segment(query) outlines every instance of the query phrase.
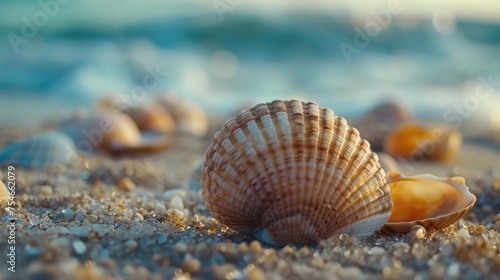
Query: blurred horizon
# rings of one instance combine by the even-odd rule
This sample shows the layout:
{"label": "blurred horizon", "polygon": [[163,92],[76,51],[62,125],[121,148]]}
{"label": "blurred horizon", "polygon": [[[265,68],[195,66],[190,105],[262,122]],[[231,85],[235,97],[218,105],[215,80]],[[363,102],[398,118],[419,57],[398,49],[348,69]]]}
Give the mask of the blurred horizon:
{"label": "blurred horizon", "polygon": [[[469,0],[458,3],[448,0],[437,3],[430,1],[316,1],[305,3],[297,1],[257,1],[217,0],[209,2],[149,0],[138,2],[107,1],[103,3],[95,1],[80,2],[67,0],[29,1],[20,2],[9,0],[0,3],[3,16],[0,20],[0,31],[5,35],[0,42],[0,98],[10,102],[0,102],[0,110],[14,116],[33,111],[43,103],[62,104],[62,111],[72,109],[70,105],[90,108],[95,101],[108,94],[131,95],[155,69],[162,75],[157,87],[146,92],[149,96],[166,91],[197,101],[210,112],[227,114],[244,105],[278,99],[299,98],[316,102],[344,116],[359,116],[377,103],[387,100],[396,100],[410,105],[420,117],[438,117],[448,108],[464,102],[481,84],[481,79],[499,80],[500,50],[500,17],[496,16],[500,10],[500,2],[486,1],[481,5]],[[498,91],[477,109],[476,114],[487,114],[500,99]],[[17,97],[22,97],[24,101],[13,105]],[[48,105],[45,111],[55,113]]]}

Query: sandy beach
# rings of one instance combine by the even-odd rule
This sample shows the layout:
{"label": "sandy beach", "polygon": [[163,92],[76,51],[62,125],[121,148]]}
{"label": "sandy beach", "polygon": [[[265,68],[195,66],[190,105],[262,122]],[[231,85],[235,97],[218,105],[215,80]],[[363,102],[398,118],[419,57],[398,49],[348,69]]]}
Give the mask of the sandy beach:
{"label": "sandy beach", "polygon": [[[15,169],[16,190],[13,217],[4,211],[2,227],[7,228],[11,218],[15,217],[15,275],[14,279],[382,279],[495,279],[499,278],[500,218],[500,180],[499,151],[466,139],[455,160],[447,164],[427,163],[415,165],[414,174],[429,173],[440,176],[465,176],[468,185],[478,200],[472,211],[456,223],[444,229],[396,234],[377,232],[365,240],[346,234],[337,234],[315,246],[287,246],[283,248],[273,247],[233,231],[212,218],[201,198],[198,179],[192,172],[203,158],[212,137],[199,138],[186,135],[175,136],[173,146],[167,151],[154,155],[135,157],[110,157],[106,155],[83,155],[80,161],[68,166],[39,170]],[[9,257],[2,253],[2,272],[7,270]],[[4,230],[1,237],[6,249],[9,232]],[[2,170],[2,181],[8,182],[7,165]],[[220,122],[211,124],[215,129],[222,127]],[[9,274],[2,273],[2,278],[13,279]],[[12,135],[3,135],[4,140]]]}

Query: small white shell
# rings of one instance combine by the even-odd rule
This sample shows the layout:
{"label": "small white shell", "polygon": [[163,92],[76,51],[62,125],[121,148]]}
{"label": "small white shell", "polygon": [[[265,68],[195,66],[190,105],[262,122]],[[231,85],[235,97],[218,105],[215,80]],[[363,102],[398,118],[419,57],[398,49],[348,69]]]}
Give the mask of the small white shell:
{"label": "small white shell", "polygon": [[57,132],[50,132],[23,139],[17,140],[7,145],[0,153],[0,165],[12,165],[16,167],[37,169],[60,165],[67,165],[75,161],[79,158],[75,150],[75,146],[72,140],[65,135]]}
{"label": "small white shell", "polygon": [[345,119],[335,116],[331,110],[321,108],[315,103],[306,103],[296,100],[259,104],[228,121],[223,129],[216,134],[212,145],[208,148],[201,178],[202,190],[207,208],[214,217],[234,230],[255,235],[264,242],[279,246],[289,244],[313,244],[336,233],[348,233],[363,237],[370,235],[383,226],[389,217],[392,205],[384,172],[379,165],[377,156],[370,149],[368,142],[360,138],[358,131],[348,126]]}
{"label": "small white shell", "polygon": [[394,205],[390,219],[383,228],[384,231],[391,232],[409,232],[415,225],[420,225],[428,229],[442,229],[454,223],[470,211],[476,202],[476,198],[469,190],[465,183],[465,179],[461,177],[440,178],[429,174],[405,177],[397,173],[390,173],[387,177],[387,181],[391,189],[391,199]]}

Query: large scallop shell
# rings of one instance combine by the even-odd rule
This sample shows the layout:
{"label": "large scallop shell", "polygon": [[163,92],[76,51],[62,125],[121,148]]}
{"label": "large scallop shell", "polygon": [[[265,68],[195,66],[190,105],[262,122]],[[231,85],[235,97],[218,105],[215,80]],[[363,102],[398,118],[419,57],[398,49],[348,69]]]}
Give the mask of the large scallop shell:
{"label": "large scallop shell", "polygon": [[170,146],[170,141],[164,137],[154,137],[150,139],[141,134],[137,126],[129,116],[114,110],[95,112],[82,119],[78,119],[73,121],[66,121],[58,128],[74,140],[77,148],[86,152],[93,152],[97,150],[101,150],[110,153],[144,153],[160,151]]}
{"label": "large scallop shell", "polygon": [[234,230],[246,233],[253,233],[263,242],[279,246],[287,244],[313,244],[336,233],[349,233],[362,237],[370,235],[383,226],[389,217],[392,205],[384,172],[379,165],[377,156],[370,149],[368,142],[360,138],[358,131],[348,126],[345,119],[338,117],[329,109],[320,108],[316,103],[305,103],[297,100],[287,101],[275,101],[244,110],[234,118],[229,120],[221,131],[216,134],[213,142],[207,151],[201,179],[202,191],[207,208],[214,217]]}
{"label": "large scallop shell", "polygon": [[385,226],[383,228],[384,231],[393,232],[408,232],[414,225],[421,225],[428,229],[442,229],[454,223],[471,210],[476,201],[476,197],[471,193],[465,183],[465,179],[461,177],[451,177],[446,179],[427,174],[415,176],[405,177],[396,172],[388,174],[387,181],[391,189],[390,194],[394,206],[392,210],[392,214]]}
{"label": "large scallop shell", "polygon": [[50,132],[14,141],[7,145],[0,153],[0,165],[12,165],[16,167],[36,169],[59,165],[67,165],[72,162],[77,160],[78,156],[75,150],[75,146],[72,140],[65,135],[57,132]]}

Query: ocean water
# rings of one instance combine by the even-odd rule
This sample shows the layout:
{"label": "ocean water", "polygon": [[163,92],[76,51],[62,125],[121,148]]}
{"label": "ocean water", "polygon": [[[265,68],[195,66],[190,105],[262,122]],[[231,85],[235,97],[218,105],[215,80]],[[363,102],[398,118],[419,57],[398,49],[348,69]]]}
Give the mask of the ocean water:
{"label": "ocean water", "polygon": [[250,104],[278,99],[298,98],[317,102],[343,116],[360,116],[376,103],[386,100],[396,100],[410,105],[420,117],[448,121],[464,110],[476,120],[488,122],[500,104],[500,23],[488,9],[472,14],[465,13],[466,9],[439,8],[435,11],[415,13],[412,1],[399,2],[399,11],[390,11],[388,2],[378,1],[379,6],[341,5],[341,0],[325,7],[326,2],[314,1],[309,6],[293,4],[235,1],[215,1],[202,4],[192,1],[155,1],[133,2],[107,1],[103,4],[97,1],[52,1],[1,1],[0,6],[0,32],[5,35],[0,42],[0,111],[12,116],[28,114],[34,118],[18,118],[21,123],[29,123],[68,112],[77,107],[91,107],[100,97],[114,94],[133,104],[165,91],[197,101],[212,114],[231,114],[238,108]]}

